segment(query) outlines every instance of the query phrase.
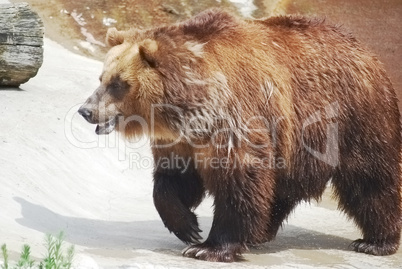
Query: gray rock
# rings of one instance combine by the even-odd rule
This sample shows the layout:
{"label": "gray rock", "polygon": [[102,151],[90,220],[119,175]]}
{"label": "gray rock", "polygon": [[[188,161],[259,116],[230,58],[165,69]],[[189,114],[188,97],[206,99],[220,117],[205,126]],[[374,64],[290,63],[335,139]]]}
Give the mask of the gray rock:
{"label": "gray rock", "polygon": [[29,8],[28,3],[19,3],[17,4],[0,4],[0,86],[18,86],[36,75],[43,62],[43,42],[44,26],[39,16]]}

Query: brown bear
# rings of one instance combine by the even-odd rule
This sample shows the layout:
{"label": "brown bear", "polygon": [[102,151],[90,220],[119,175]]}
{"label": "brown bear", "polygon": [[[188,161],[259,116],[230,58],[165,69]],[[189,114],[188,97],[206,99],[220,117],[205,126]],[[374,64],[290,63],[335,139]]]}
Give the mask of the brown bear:
{"label": "brown bear", "polygon": [[[263,243],[274,239],[279,228],[297,204],[302,201],[319,200],[330,180],[340,207],[361,229],[363,237],[350,244],[355,251],[376,255],[387,255],[395,253],[399,247],[402,215],[401,190],[401,125],[395,92],[380,62],[350,34],[339,27],[327,24],[324,20],[291,15],[252,20],[243,20],[221,10],[208,10],[183,22],[144,30],[119,31],[109,28],[106,42],[112,47],[106,57],[99,87],[78,111],[86,120],[97,125],[96,134],[107,134],[115,129],[128,137],[149,135],[155,161],[153,198],[156,208],[166,227],[184,242],[191,245],[183,251],[184,256],[211,261],[230,262],[239,260],[249,244]],[[214,218],[208,238],[201,244],[197,219],[193,211],[207,194],[214,196]]]}

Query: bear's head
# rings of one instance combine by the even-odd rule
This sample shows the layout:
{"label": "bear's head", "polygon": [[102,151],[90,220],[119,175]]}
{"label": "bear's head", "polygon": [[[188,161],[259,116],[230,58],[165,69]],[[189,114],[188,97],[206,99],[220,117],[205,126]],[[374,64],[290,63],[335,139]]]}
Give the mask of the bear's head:
{"label": "bear's head", "polygon": [[158,64],[156,60],[159,52],[158,43],[152,39],[142,37],[140,32],[129,31],[125,32],[112,28],[108,30],[106,41],[111,48],[106,56],[103,70],[99,78],[101,84],[79,109],[79,113],[90,123],[97,124],[96,134],[108,134],[115,129],[124,133],[130,132],[132,135],[136,132],[143,132],[147,127],[149,121],[151,105],[161,103],[162,93],[162,83],[159,74],[155,71]]}
{"label": "bear's head", "polygon": [[[229,85],[229,76],[237,77],[238,69],[233,63],[240,57],[231,50],[225,53],[224,44],[233,44],[232,37],[236,31],[237,19],[226,13],[215,11],[206,11],[195,17],[182,23],[142,30],[117,31],[114,27],[108,30],[106,41],[111,48],[106,56],[103,70],[100,77],[100,85],[78,111],[89,123],[97,124],[96,134],[108,134],[114,130],[121,132],[127,137],[145,134],[154,137],[174,139],[183,135],[207,136],[208,131],[214,128],[223,128],[233,123],[230,110],[236,107]],[[226,126],[221,122],[227,122]]]}

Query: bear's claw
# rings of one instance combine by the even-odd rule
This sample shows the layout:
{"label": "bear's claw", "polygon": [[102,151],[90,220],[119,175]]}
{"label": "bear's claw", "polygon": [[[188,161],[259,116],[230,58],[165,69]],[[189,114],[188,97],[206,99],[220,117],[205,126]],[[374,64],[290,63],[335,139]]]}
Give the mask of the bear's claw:
{"label": "bear's claw", "polygon": [[245,248],[240,244],[229,244],[219,245],[213,246],[207,242],[203,242],[205,243],[190,246],[182,251],[183,256],[198,259],[207,261],[222,262],[232,262],[245,260],[241,254]]}
{"label": "bear's claw", "polygon": [[165,226],[169,229],[170,232],[174,233],[177,238],[178,238],[186,244],[195,244],[199,243],[202,238],[199,233],[203,231],[198,227],[198,221],[196,216],[194,213],[187,209],[180,215],[175,216],[175,222],[165,222]]}
{"label": "bear's claw", "polygon": [[359,239],[354,241],[350,244],[350,246],[354,251],[373,255],[380,256],[390,255],[395,253],[398,249],[399,244],[398,243],[394,243],[378,242],[370,242],[363,239]]}
{"label": "bear's claw", "polygon": [[197,225],[193,223],[190,227],[186,232],[174,231],[173,233],[182,241],[187,244],[191,244],[200,243],[200,241],[202,238],[200,234],[198,233],[202,232]]}

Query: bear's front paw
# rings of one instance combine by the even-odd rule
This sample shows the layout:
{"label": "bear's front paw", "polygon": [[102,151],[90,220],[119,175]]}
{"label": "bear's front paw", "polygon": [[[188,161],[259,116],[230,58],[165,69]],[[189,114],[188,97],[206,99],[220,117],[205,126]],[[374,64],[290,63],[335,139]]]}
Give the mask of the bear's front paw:
{"label": "bear's front paw", "polygon": [[194,214],[194,218],[190,218],[186,221],[182,221],[180,225],[175,225],[174,230],[171,231],[182,241],[187,244],[190,244],[199,243],[202,238],[199,233],[203,231],[199,229],[197,220],[196,219],[195,215]]}
{"label": "bear's front paw", "polygon": [[183,256],[198,259],[207,261],[220,262],[229,262],[240,261],[244,260],[241,254],[247,248],[239,244],[228,244],[228,243],[220,245],[215,245],[205,242],[204,243],[191,246],[183,250]]}
{"label": "bear's front paw", "polygon": [[360,239],[353,241],[350,246],[354,251],[378,256],[382,256],[394,254],[398,249],[399,243],[379,242],[370,242],[363,239]]}

